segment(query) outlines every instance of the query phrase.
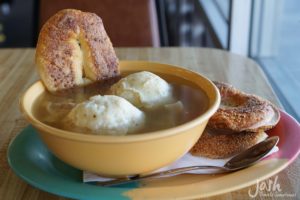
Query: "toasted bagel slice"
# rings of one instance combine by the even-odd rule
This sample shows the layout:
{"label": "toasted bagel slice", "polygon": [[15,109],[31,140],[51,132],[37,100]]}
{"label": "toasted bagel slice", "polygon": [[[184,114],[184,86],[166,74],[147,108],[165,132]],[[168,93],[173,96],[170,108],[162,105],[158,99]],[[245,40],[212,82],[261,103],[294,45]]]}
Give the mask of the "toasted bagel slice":
{"label": "toasted bagel slice", "polygon": [[190,151],[190,153],[196,156],[201,156],[210,158],[214,159],[218,159],[227,158],[236,154],[251,147],[256,144],[266,139],[269,136],[264,132],[245,132],[233,134],[216,134],[206,129],[200,138]]}
{"label": "toasted bagel slice", "polygon": [[72,9],[66,9],[60,11],[53,16],[45,23],[40,32],[36,49],[36,63],[41,79],[48,90],[52,92],[72,88],[76,86],[85,84],[87,82],[92,82],[100,80],[104,80],[119,75],[118,60],[111,42],[105,31],[101,18],[95,14]]}
{"label": "toasted bagel slice", "polygon": [[243,92],[239,90],[228,84],[216,82],[214,82],[220,92],[221,96],[221,104],[219,108],[215,114],[211,117],[208,123],[208,128],[225,133],[237,133],[246,131],[247,132],[258,132],[265,131],[274,127],[278,122],[280,118],[280,113],[278,109],[270,102],[255,95],[251,95]]}

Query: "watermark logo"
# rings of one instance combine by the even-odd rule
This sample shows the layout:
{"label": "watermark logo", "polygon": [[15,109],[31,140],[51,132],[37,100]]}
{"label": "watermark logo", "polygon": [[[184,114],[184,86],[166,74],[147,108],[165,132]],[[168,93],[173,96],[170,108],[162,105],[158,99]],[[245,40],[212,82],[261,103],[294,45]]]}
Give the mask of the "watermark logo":
{"label": "watermark logo", "polygon": [[256,188],[253,192],[250,188],[248,191],[248,195],[252,198],[254,198],[258,196],[259,195],[265,197],[296,197],[296,194],[285,193],[282,191],[280,183],[278,183],[278,176],[276,176],[274,180],[270,179],[269,179],[266,181],[261,182],[257,181],[256,186]]}

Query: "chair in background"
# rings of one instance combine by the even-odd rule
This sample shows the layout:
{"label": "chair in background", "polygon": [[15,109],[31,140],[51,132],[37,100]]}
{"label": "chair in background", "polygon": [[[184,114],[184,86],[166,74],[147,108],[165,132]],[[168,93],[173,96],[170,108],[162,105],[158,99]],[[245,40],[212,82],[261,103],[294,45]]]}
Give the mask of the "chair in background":
{"label": "chair in background", "polygon": [[61,9],[72,8],[95,13],[102,18],[106,30],[114,46],[118,47],[141,46],[149,46],[156,47],[160,46],[159,30],[158,26],[155,0],[83,0],[40,0],[39,11],[39,30],[47,19]]}

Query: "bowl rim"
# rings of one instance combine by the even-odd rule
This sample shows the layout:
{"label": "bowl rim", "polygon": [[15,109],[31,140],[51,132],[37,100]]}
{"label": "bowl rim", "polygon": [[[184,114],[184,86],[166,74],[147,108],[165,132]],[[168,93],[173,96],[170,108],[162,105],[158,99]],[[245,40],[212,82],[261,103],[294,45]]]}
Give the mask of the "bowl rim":
{"label": "bowl rim", "polygon": [[[84,141],[94,143],[122,143],[137,142],[141,141],[150,140],[171,136],[176,134],[181,133],[198,125],[204,122],[210,118],[216,111],[219,107],[221,99],[219,91],[212,81],[207,78],[203,75],[185,68],[180,67],[175,65],[156,62],[137,60],[139,61],[131,60],[121,60],[120,63],[139,63],[156,64],[163,65],[166,67],[171,67],[176,68],[176,70],[187,72],[199,76],[210,84],[213,88],[215,93],[216,99],[213,103],[204,113],[189,121],[180,125],[171,128],[155,131],[138,134],[117,136],[109,135],[95,135],[76,132],[59,129],[48,125],[36,119],[33,115],[28,113],[24,105],[24,100],[31,88],[35,87],[40,84],[45,88],[45,87],[40,79],[34,83],[24,92],[19,100],[19,104],[20,110],[23,115],[27,121],[39,130],[45,131],[50,134],[55,136],[60,137],[71,140],[80,141]],[[151,71],[151,69],[148,70]]]}

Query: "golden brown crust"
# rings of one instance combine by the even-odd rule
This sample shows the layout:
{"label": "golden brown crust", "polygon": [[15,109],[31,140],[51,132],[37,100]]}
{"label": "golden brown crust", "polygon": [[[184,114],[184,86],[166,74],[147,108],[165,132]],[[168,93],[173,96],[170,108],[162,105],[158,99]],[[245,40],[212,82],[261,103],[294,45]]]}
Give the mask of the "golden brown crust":
{"label": "golden brown crust", "polygon": [[212,134],[205,130],[200,138],[190,151],[193,155],[198,156],[202,156],[210,158],[215,159],[227,158],[236,154],[251,147],[256,144],[262,141],[268,137],[265,132],[255,132],[257,133],[249,132],[245,132],[233,134]]}
{"label": "golden brown crust", "polygon": [[221,103],[220,107],[214,115],[210,119],[208,125],[209,128],[223,131],[232,133],[245,131],[252,132],[264,131],[269,129],[273,127],[278,123],[280,116],[279,111],[272,103],[257,96],[253,95],[247,94],[236,89],[230,85],[224,83],[214,82],[218,88],[220,92],[221,96]]}
{"label": "golden brown crust", "polygon": [[118,61],[110,40],[105,31],[101,18],[94,14],[72,9],[66,9],[58,12],[47,21],[42,28],[40,33],[36,49],[36,62],[41,78],[48,90],[53,91],[71,88],[75,86],[84,84],[84,79],[85,77],[93,81],[107,79],[115,76],[119,74]]}

